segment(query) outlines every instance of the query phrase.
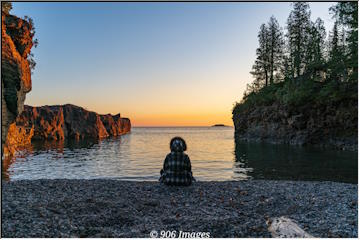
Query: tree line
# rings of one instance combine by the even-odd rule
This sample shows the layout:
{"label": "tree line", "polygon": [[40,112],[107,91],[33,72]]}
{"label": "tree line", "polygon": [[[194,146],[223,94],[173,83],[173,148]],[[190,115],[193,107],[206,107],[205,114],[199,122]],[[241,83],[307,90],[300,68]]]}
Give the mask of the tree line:
{"label": "tree line", "polygon": [[337,84],[346,83],[357,83],[358,71],[357,55],[358,53],[358,24],[357,13],[358,11],[357,2],[340,2],[328,9],[335,20],[332,29],[327,37],[323,19],[318,18],[314,21],[310,20],[311,13],[309,4],[305,2],[294,2],[286,24],[285,32],[273,15],[269,20],[267,24],[261,24],[258,36],[259,45],[256,51],[256,58],[251,73],[255,79],[252,84],[248,85],[244,96],[245,100],[249,94],[258,92],[262,89],[280,82],[284,82],[298,86],[307,81],[322,82],[326,83],[333,82]]}

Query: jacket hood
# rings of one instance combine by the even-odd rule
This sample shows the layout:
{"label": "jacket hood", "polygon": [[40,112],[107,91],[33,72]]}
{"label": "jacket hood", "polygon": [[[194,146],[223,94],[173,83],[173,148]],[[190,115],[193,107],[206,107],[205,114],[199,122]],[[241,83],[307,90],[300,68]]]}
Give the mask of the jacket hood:
{"label": "jacket hood", "polygon": [[174,137],[170,142],[170,148],[172,152],[181,152],[186,151],[187,147],[185,141],[180,137]]}

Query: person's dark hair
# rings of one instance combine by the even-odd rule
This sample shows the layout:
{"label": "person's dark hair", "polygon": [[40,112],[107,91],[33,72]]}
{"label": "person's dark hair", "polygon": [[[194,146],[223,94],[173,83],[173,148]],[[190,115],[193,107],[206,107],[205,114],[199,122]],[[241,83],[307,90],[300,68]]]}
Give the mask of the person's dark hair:
{"label": "person's dark hair", "polygon": [[173,143],[177,140],[182,142],[182,151],[186,151],[187,150],[187,146],[185,140],[183,138],[179,137],[175,137],[171,139],[170,143],[170,147],[171,151],[176,151],[180,150],[176,148]]}

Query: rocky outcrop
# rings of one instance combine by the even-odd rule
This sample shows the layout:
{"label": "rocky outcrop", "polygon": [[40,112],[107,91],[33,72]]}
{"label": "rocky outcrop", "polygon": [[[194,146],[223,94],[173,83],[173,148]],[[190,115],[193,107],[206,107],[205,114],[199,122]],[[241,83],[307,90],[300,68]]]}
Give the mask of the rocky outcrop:
{"label": "rocky outcrop", "polygon": [[122,118],[121,119],[120,114],[114,115],[108,114],[106,115],[100,115],[101,120],[103,123],[106,129],[107,133],[111,136],[118,136],[130,131],[131,127],[131,124],[129,119],[127,118]]}
{"label": "rocky outcrop", "polygon": [[[31,72],[28,59],[33,43],[33,36],[32,25],[27,21],[6,13],[2,12],[1,22],[2,28],[1,76],[1,86],[2,96],[1,100],[2,108],[2,120],[1,129],[2,133],[1,138],[2,146],[2,150],[4,150],[4,146],[8,133],[10,125],[14,122],[16,118],[22,111],[26,93],[31,90]],[[14,138],[10,137],[9,142],[13,143],[21,140],[17,137]],[[13,125],[10,132],[13,137],[14,126]],[[20,129],[20,135],[24,134],[23,129]]]}
{"label": "rocky outcrop", "polygon": [[104,138],[110,136],[103,124],[100,117],[97,113],[85,110],[86,109],[72,105],[68,104],[63,106],[58,106],[58,108],[62,109],[64,117],[64,134],[65,138],[69,138],[77,140],[81,139],[90,138],[94,138],[99,139]]}
{"label": "rocky outcrop", "polygon": [[32,107],[25,105],[23,113],[16,119],[16,127],[22,127],[28,129],[33,129],[33,134],[32,139],[36,139],[39,140],[43,139],[48,140],[61,140],[65,138],[64,131],[64,118],[63,109],[57,106]]}
{"label": "rocky outcrop", "polygon": [[9,133],[5,148],[7,150],[6,154],[11,155],[17,147],[30,143],[33,140],[57,140],[72,139],[76,140],[87,139],[100,139],[112,136],[118,136],[130,132],[131,128],[131,124],[129,118],[121,118],[120,114],[114,115],[109,114],[105,115],[100,115],[96,113],[74,105],[68,104],[64,105],[46,106],[37,107],[25,106],[21,115],[16,119],[16,123],[12,125],[12,131]]}
{"label": "rocky outcrop", "polygon": [[357,101],[353,100],[351,101],[344,101],[331,104],[307,104],[303,106],[292,107],[276,102],[269,106],[259,106],[248,108],[243,108],[242,110],[234,111],[233,118],[235,129],[235,134],[237,139],[251,141],[261,141],[273,143],[280,143],[296,145],[307,145],[328,146],[340,149],[357,150],[357,143],[358,119]]}
{"label": "rocky outcrop", "polygon": [[28,128],[20,125],[16,125],[16,123],[12,123],[9,128],[8,131],[6,142],[5,142],[3,151],[5,156],[12,155],[22,147],[29,145],[34,134],[34,127]]}

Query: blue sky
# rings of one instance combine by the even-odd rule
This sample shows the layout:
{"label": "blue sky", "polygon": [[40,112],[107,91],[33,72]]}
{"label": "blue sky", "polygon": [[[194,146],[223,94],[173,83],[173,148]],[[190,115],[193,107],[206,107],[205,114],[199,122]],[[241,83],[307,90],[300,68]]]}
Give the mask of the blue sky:
{"label": "blue sky", "polygon": [[[257,46],[257,35],[260,25],[266,22],[273,14],[283,28],[291,9],[291,3],[96,3],[59,3],[23,2],[13,4],[12,13],[21,17],[27,15],[33,18],[39,45],[34,51],[37,66],[32,77],[33,89],[27,96],[26,103],[33,106],[72,103],[100,113],[119,113],[131,119],[134,125],[208,125],[219,123],[231,124],[231,111],[233,104],[241,99],[247,83],[251,82],[252,78],[249,72],[253,63]],[[327,9],[334,3],[310,3],[312,18],[321,17],[325,22],[327,32],[332,27],[332,21]]]}

